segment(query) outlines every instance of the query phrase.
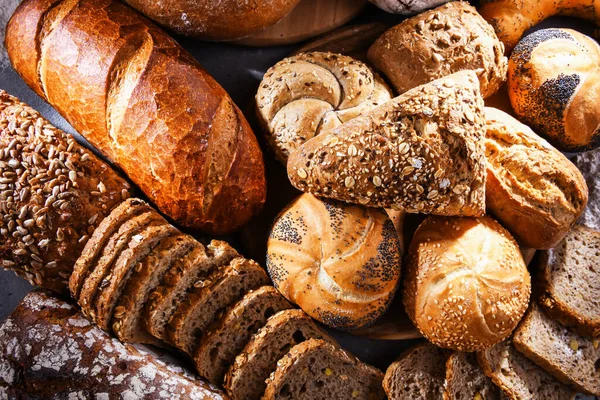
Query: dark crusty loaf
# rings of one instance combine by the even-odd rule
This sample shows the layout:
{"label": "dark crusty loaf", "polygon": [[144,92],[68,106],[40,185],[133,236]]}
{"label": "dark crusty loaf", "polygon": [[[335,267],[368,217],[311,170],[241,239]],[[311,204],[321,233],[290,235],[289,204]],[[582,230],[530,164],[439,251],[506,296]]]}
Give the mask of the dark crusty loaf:
{"label": "dark crusty loaf", "polygon": [[317,339],[310,339],[293,347],[277,364],[277,368],[267,380],[267,386],[262,400],[288,399],[299,400],[325,399],[330,400],[346,400],[350,399],[371,400],[384,399],[385,395],[381,385],[383,374],[377,369],[362,363],[357,359],[329,342]]}
{"label": "dark crusty loaf", "polygon": [[168,364],[153,354],[120,342],[89,322],[75,307],[42,291],[34,291],[26,296],[17,308],[0,327],[0,399],[132,399],[223,400],[227,397],[217,389],[183,370],[170,360]]}
{"label": "dark crusty loaf", "polygon": [[393,363],[387,369],[383,383],[383,387],[387,395],[390,400],[415,399],[441,399],[444,391],[444,382],[446,374],[446,369],[445,364],[450,352],[427,342],[417,345],[407,350]]}
{"label": "dark crusty loaf", "polygon": [[238,302],[229,308],[226,312],[202,338],[194,355],[194,361],[198,373],[212,383],[222,385],[223,377],[228,368],[234,361],[237,356],[248,342],[251,336],[264,326],[268,318],[280,311],[293,307],[273,286],[264,286],[247,294]]}
{"label": "dark crusty loaf", "polygon": [[539,267],[541,294],[539,301],[549,315],[583,335],[590,336],[600,336],[600,233],[577,224],[556,247],[541,253]]}
{"label": "dark crusty loaf", "polygon": [[220,85],[174,40],[145,18],[117,0],[25,0],[16,10],[8,24],[6,32],[6,47],[13,65],[29,86],[50,103],[95,147],[121,168],[140,188],[160,210],[182,225],[216,233],[224,233],[237,229],[262,207],[265,197],[265,180],[262,154],[255,137],[243,115]]}
{"label": "dark crusty loaf", "polygon": [[482,371],[477,362],[477,356],[473,353],[455,352],[451,354],[446,363],[446,377],[443,396],[445,400],[499,400],[505,398],[500,390]]}
{"label": "dark crusty loaf", "polygon": [[266,387],[265,381],[277,367],[277,363],[292,347],[309,339],[322,339],[335,344],[334,339],[320,329],[308,315],[299,309],[289,309],[277,313],[268,319],[267,323],[252,337],[243,350],[236,358],[226,375],[224,385],[230,397],[234,400],[257,399],[261,397]]}
{"label": "dark crusty loaf", "polygon": [[594,339],[590,337],[582,337],[547,316],[537,304],[533,303],[512,337],[514,345],[517,349],[560,381],[569,384],[581,391],[594,395],[600,396],[600,356],[599,339]]}
{"label": "dark crusty loaf", "polygon": [[39,285],[62,294],[68,294],[68,280],[76,260],[93,231],[108,213],[124,199],[129,197],[130,185],[106,164],[76,142],[74,138],[55,128],[36,111],[0,89],[0,267],[11,269],[34,285]]}

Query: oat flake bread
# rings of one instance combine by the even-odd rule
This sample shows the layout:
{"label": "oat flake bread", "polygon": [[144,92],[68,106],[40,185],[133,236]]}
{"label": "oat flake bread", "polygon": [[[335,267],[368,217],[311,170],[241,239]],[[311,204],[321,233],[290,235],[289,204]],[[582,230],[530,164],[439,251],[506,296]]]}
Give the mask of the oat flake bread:
{"label": "oat flake bread", "polygon": [[199,65],[193,58],[171,38],[135,11],[115,0],[25,0],[16,10],[7,27],[6,46],[13,65],[28,85],[57,109],[85,138],[125,172],[161,211],[183,226],[219,234],[237,229],[262,207],[265,197],[265,181],[262,154],[248,123],[227,94]]}
{"label": "oat flake bread", "polygon": [[260,84],[256,97],[258,116],[270,144],[276,156],[282,163],[286,163],[289,153],[308,140],[322,132],[339,125],[391,99],[391,91],[379,76],[363,63],[345,55],[319,52],[310,52],[286,58],[269,69]]}
{"label": "oat flake bread", "polygon": [[316,195],[376,207],[398,208],[417,213],[448,215],[481,216],[485,211],[485,182],[484,125],[483,104],[476,75],[473,71],[462,71],[415,88],[371,111],[308,141],[289,156],[287,168],[289,179],[296,188]]}

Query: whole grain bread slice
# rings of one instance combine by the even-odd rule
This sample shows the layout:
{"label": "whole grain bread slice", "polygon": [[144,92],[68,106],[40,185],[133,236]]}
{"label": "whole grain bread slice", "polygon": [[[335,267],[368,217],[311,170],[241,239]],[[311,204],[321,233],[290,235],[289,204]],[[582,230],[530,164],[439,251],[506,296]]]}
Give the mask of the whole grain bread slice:
{"label": "whole grain bread slice", "polygon": [[514,334],[513,339],[514,346],[522,353],[556,378],[562,382],[568,384],[581,391],[593,395],[600,396],[600,351],[599,340],[581,336],[547,316],[537,304],[532,304]]}
{"label": "whole grain bread slice", "polygon": [[179,304],[168,325],[168,339],[171,344],[193,357],[201,338],[206,332],[207,327],[221,316],[228,306],[238,301],[249,291],[260,287],[269,284],[269,279],[264,269],[255,262],[241,257],[232,260],[228,266],[220,268],[204,280],[196,282],[194,291],[190,292],[186,298]]}
{"label": "whole grain bread slice", "polygon": [[225,376],[224,386],[232,400],[260,399],[266,388],[266,380],[277,367],[277,363],[292,347],[309,339],[322,339],[335,344],[335,340],[317,326],[315,322],[304,311],[296,309],[290,309],[278,312],[268,319],[267,323],[252,337],[243,350],[237,357]]}
{"label": "whole grain bread slice", "polygon": [[173,265],[168,271],[160,285],[153,290],[146,304],[144,322],[146,330],[155,337],[163,340],[167,340],[167,325],[177,306],[194,287],[195,283],[206,277],[218,267],[229,264],[231,260],[240,255],[230,245],[223,241],[213,240],[205,247],[199,243],[181,262]]}
{"label": "whole grain bread slice", "polygon": [[413,399],[441,399],[443,395],[446,372],[446,368],[445,364],[450,352],[434,345],[428,342],[423,342],[407,350],[393,363],[387,369],[383,383],[383,387],[387,395],[390,400]]}
{"label": "whole grain bread slice", "polygon": [[556,248],[543,252],[540,258],[540,270],[542,290],[539,302],[548,314],[565,325],[573,327],[580,334],[586,336],[600,336],[600,232],[576,224]]}
{"label": "whole grain bread slice", "polygon": [[277,362],[277,368],[268,379],[266,389],[262,399],[267,400],[283,399],[304,400],[324,399],[331,400],[340,400],[355,399],[368,400],[385,399],[385,394],[381,385],[383,374],[378,370],[361,362],[353,356],[327,341],[316,339],[310,339],[293,347],[282,359]]}
{"label": "whole grain bread slice", "polygon": [[483,372],[478,364],[476,354],[472,353],[455,352],[451,354],[446,363],[446,377],[443,398],[446,400],[472,400],[476,399],[483,400],[500,400],[505,398],[502,391]]}
{"label": "whole grain bread slice", "polygon": [[527,399],[552,400],[567,400],[575,398],[576,393],[558,381],[515,349],[510,338],[492,347],[477,353],[478,362],[484,372],[510,399],[517,400]]}

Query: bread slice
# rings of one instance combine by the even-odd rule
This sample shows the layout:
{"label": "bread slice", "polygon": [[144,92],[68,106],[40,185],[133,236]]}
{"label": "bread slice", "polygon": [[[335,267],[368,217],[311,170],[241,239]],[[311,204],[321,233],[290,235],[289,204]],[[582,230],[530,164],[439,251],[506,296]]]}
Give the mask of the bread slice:
{"label": "bread slice", "polygon": [[477,353],[478,361],[485,374],[498,386],[499,386],[508,397],[515,400],[527,399],[554,400],[566,400],[575,398],[576,393],[555,379],[549,374],[515,349],[510,338],[488,349]]}
{"label": "bread slice", "polygon": [[95,319],[96,324],[105,330],[109,331],[114,308],[118,299],[123,291],[135,266],[148,256],[148,254],[166,238],[179,232],[175,227],[169,224],[149,227],[137,234],[133,236],[131,240],[115,262],[113,267],[107,274],[98,288],[94,301]]}
{"label": "bread slice", "polygon": [[362,363],[354,357],[327,341],[316,339],[310,339],[293,347],[277,364],[277,368],[267,380],[267,386],[262,400],[288,399],[299,400],[311,400],[318,399],[337,400],[360,399],[369,400],[384,399],[385,395],[381,385],[383,374],[377,369]]}
{"label": "bread slice", "polygon": [[571,385],[579,390],[593,395],[600,396],[600,351],[599,340],[581,336],[548,317],[536,304],[532,304],[513,336],[514,347],[560,381]]}
{"label": "bread slice", "polygon": [[116,336],[123,342],[155,344],[158,340],[145,331],[142,321],[144,317],[143,309],[150,293],[161,281],[169,268],[180,263],[182,258],[194,248],[203,246],[192,237],[180,232],[161,241],[159,245],[152,250],[149,255],[136,265],[135,265],[130,277],[126,284],[122,294],[118,300],[112,316],[112,329]]}
{"label": "bread slice", "polygon": [[477,362],[476,354],[472,353],[455,352],[451,354],[446,363],[446,377],[443,396],[444,400],[472,400],[476,399],[483,400],[499,400],[505,398],[501,390],[483,372]]}
{"label": "bread slice", "polygon": [[434,345],[428,342],[424,342],[413,347],[404,352],[398,359],[388,367],[383,382],[383,387],[387,395],[390,400],[411,399],[441,399],[443,395],[446,372],[445,364],[450,352]]}
{"label": "bread slice", "polygon": [[232,400],[259,399],[264,392],[266,387],[265,381],[277,367],[277,363],[292,347],[309,339],[322,339],[335,344],[335,340],[317,326],[310,316],[301,310],[295,309],[288,309],[280,312],[270,317],[265,325],[252,337],[243,350],[236,358],[226,375],[224,385],[227,392]]}
{"label": "bread slice", "polygon": [[600,232],[576,224],[556,248],[543,252],[540,258],[540,272],[542,284],[542,291],[539,302],[550,316],[558,320],[565,325],[573,327],[580,334],[586,336],[600,336]]}
{"label": "bread slice", "polygon": [[229,264],[231,260],[239,255],[230,245],[222,241],[214,240],[204,248],[200,243],[178,263],[174,264],[168,271],[160,285],[153,290],[146,304],[144,311],[145,315],[144,322],[146,330],[155,337],[163,340],[167,340],[166,328],[169,320],[172,316],[177,306],[194,287],[193,285],[199,280],[205,278],[218,267]]}
{"label": "bread slice", "polygon": [[167,336],[169,342],[173,345],[191,356],[193,356],[200,340],[210,323],[218,319],[227,307],[238,301],[249,291],[260,287],[269,284],[269,279],[263,268],[253,261],[238,256],[229,265],[218,269],[205,280],[196,282],[194,291],[190,293],[178,306],[169,322]]}
{"label": "bread slice", "polygon": [[218,385],[222,384],[224,375],[230,365],[234,362],[235,358],[243,349],[252,335],[256,333],[266,323],[267,319],[279,311],[292,308],[291,304],[272,286],[264,286],[247,294],[238,302],[229,308],[222,318],[221,317],[202,339],[194,356],[194,361],[198,373],[212,383]]}

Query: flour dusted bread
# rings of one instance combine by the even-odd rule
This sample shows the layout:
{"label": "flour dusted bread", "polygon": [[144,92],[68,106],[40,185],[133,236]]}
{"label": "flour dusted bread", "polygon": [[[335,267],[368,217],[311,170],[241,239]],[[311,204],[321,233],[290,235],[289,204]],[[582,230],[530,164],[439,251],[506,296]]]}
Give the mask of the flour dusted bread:
{"label": "flour dusted bread", "polygon": [[397,14],[415,14],[426,9],[435,7],[448,1],[449,0],[413,0],[409,1],[403,0],[368,0],[386,12]]}

